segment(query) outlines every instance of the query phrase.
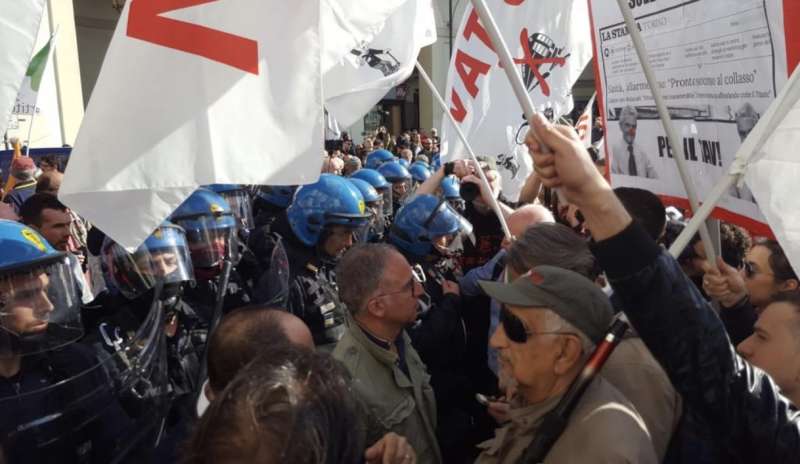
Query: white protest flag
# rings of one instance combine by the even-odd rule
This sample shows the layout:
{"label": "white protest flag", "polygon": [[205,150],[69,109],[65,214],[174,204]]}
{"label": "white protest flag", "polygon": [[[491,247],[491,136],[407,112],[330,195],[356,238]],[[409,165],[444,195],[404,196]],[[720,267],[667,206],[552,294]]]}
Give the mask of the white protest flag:
{"label": "white protest flag", "polygon": [[23,79],[30,62],[44,9],[45,0],[0,0],[0,127],[0,134],[4,134],[7,128],[9,117],[16,102]]}
{"label": "white protest flag", "polygon": [[322,61],[322,71],[323,75],[332,68],[341,63],[343,57],[362,44],[371,42],[383,28],[387,18],[401,6],[411,0],[321,0],[321,31],[323,40]]}
{"label": "white protest flag", "polygon": [[576,130],[584,145],[587,148],[591,146],[592,130],[592,119],[593,107],[596,95],[597,94],[593,94],[586,106],[583,112],[579,118],[575,126]]}
{"label": "white protest flag", "polygon": [[[477,154],[493,158],[502,180],[503,193],[508,199],[515,200],[532,169],[532,163],[522,143],[528,126],[523,113],[493,48],[490,39],[473,7],[467,7],[456,37],[444,97],[450,107],[450,111],[466,135]],[[507,2],[503,0],[486,0],[487,4],[512,54],[536,109],[552,119],[556,119],[572,110],[573,104],[571,89],[592,56],[591,33],[586,0],[550,0],[519,2]],[[445,160],[465,158],[467,153],[446,117],[442,124],[442,155]]]}
{"label": "white protest flag", "polygon": [[800,160],[797,155],[797,149],[800,145],[800,66],[798,65],[789,81],[759,123],[748,136],[740,150],[740,154],[756,149],[745,169],[745,179],[768,223],[785,252],[796,272],[800,272],[800,188],[798,182],[800,178]]}
{"label": "white protest flag", "polygon": [[365,114],[393,88],[407,79],[413,71],[420,49],[435,42],[436,38],[436,28],[431,0],[407,0],[400,8],[391,15],[378,35],[371,42],[358,44],[357,48],[352,49],[341,63],[327,71],[324,76],[325,106],[343,127],[350,126]]}
{"label": "white protest flag", "polygon": [[118,23],[73,150],[58,198],[126,248],[137,247],[198,185],[224,183],[292,185],[314,182],[319,176],[323,146],[323,114],[320,65],[319,6],[318,0],[292,0],[292,14],[284,14],[288,5],[282,0],[244,0],[237,2],[198,0],[136,0],[127,2]]}

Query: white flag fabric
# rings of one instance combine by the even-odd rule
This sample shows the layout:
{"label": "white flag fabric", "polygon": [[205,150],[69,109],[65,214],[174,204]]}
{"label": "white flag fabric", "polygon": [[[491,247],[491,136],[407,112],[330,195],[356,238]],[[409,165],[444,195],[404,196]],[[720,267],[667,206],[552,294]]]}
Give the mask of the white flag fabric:
{"label": "white flag fabric", "polygon": [[585,147],[589,148],[592,144],[591,140],[592,136],[592,121],[593,107],[596,95],[595,93],[590,99],[575,126],[577,132]]}
{"label": "white flag fabric", "polygon": [[126,3],[108,50],[68,165],[58,198],[128,249],[138,246],[197,186],[215,183],[293,185],[314,182],[319,176],[323,143],[323,120],[319,30],[320,8],[318,0],[293,0],[291,15],[275,14],[287,8],[284,0],[244,0],[237,2],[194,0],[135,0]]}
{"label": "white flag fabric", "polygon": [[45,0],[0,0],[0,65],[0,134],[4,134],[7,129],[10,115],[15,105],[18,94],[33,53],[36,40],[44,10]]}
{"label": "white flag fabric", "polygon": [[740,154],[756,150],[746,165],[745,180],[768,223],[785,252],[795,272],[800,272],[800,189],[798,182],[800,178],[800,159],[798,159],[796,147],[800,146],[800,66],[798,66],[790,79],[778,95],[768,110],[742,144]]}
{"label": "white flag fabric", "polygon": [[436,42],[436,28],[431,0],[407,0],[400,8],[391,15],[378,35],[371,42],[363,43],[352,49],[342,62],[325,73],[324,80],[325,106],[343,127],[350,126],[362,117],[393,88],[406,80],[412,73],[421,48]]}
{"label": "white flag fabric", "polygon": [[371,42],[383,28],[387,18],[405,3],[412,0],[321,0],[321,30],[323,39],[322,62],[322,71],[323,75],[332,68],[341,63],[343,57],[362,44]]}
{"label": "white flag fabric", "polygon": [[[525,180],[532,171],[532,164],[522,143],[527,127],[523,113],[491,44],[489,36],[480,22],[474,8],[470,6],[466,10],[457,34],[444,97],[476,154],[493,158],[501,177],[504,195],[513,201],[517,198]],[[571,89],[592,56],[591,34],[587,2],[583,0],[546,0],[510,3],[503,0],[486,0],[487,4],[517,64],[536,109],[552,119],[556,119],[572,110],[573,104]],[[441,131],[443,160],[461,159],[468,156],[448,118],[444,118]]]}

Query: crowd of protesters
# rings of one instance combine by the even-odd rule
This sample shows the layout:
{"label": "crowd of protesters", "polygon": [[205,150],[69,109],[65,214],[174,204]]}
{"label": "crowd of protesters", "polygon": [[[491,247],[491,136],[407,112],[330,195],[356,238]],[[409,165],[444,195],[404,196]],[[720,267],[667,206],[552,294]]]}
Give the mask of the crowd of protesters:
{"label": "crowd of protesters", "polygon": [[[484,160],[442,162],[436,131],[408,131],[394,137],[383,126],[356,145],[347,133],[326,143],[319,181],[305,186],[212,185],[196,190],[137,250],[126,250],[57,200],[63,167],[54,159],[15,158],[9,172],[17,184],[4,195],[0,238],[0,463],[99,462],[270,463],[779,463],[796,461],[800,448],[800,302],[800,280],[777,242],[723,222],[718,259],[709,260],[697,236],[676,261],[665,250],[683,229],[683,216],[646,189],[611,188],[603,176],[604,162],[584,149],[574,130],[535,116],[525,142],[536,167],[516,202],[502,193],[497,172]],[[509,226],[505,235],[498,213]]]}

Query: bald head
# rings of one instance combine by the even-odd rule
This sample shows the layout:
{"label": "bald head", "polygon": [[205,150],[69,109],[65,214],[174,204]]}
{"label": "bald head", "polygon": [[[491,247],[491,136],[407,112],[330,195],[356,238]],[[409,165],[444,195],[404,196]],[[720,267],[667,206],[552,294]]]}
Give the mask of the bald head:
{"label": "bald head", "polygon": [[[546,208],[539,204],[529,204],[521,207],[514,211],[507,219],[507,223],[510,231],[513,237],[521,237],[527,228],[540,223],[554,223],[555,221],[551,212]],[[508,249],[510,242],[504,238],[502,245],[503,249]]]}
{"label": "bald head", "polygon": [[59,189],[63,179],[63,174],[56,170],[51,170],[43,173],[38,179],[36,187],[36,193],[49,193],[55,195],[57,195]]}
{"label": "bald head", "polygon": [[402,149],[399,154],[400,159],[405,159],[406,161],[411,162],[413,158],[413,151],[409,149],[405,148],[407,149]]}
{"label": "bald head", "polygon": [[254,305],[238,309],[223,317],[210,339],[208,350],[208,371],[209,385],[214,392],[221,392],[239,370],[258,356],[269,352],[277,347],[291,345],[302,349],[313,350],[314,346],[312,335],[303,321],[286,311]]}

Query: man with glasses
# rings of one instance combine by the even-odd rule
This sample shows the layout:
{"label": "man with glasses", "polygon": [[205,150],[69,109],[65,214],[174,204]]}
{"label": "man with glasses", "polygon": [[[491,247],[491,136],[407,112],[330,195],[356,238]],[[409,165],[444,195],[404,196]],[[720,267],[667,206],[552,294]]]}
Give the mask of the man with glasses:
{"label": "man with glasses", "polygon": [[[518,381],[517,396],[513,398],[508,423],[497,431],[495,438],[480,445],[483,452],[476,463],[516,463],[539,431],[543,417],[553,409],[581,371],[595,344],[600,342],[612,321],[612,307],[607,297],[593,282],[574,272],[550,266],[538,266],[509,284],[485,281],[480,283],[486,293],[503,304],[500,318],[501,324],[491,339],[492,346],[498,350],[500,364]],[[590,462],[595,463],[625,462],[646,463],[657,462],[648,431],[641,418],[626,398],[602,377],[596,377],[584,393],[569,418],[568,424],[547,455],[547,462],[566,463]]]}
{"label": "man with glasses", "polygon": [[[423,293],[421,273],[413,269],[402,255],[390,246],[381,244],[355,245],[344,255],[336,269],[340,299],[346,304],[351,321],[332,354],[344,364],[355,380],[355,390],[367,406],[369,443],[375,442],[387,433],[393,432],[406,437],[416,451],[418,463],[442,463],[436,436],[436,402],[425,366],[413,346],[405,329],[417,319],[418,299]],[[408,463],[414,458],[408,455]]]}

